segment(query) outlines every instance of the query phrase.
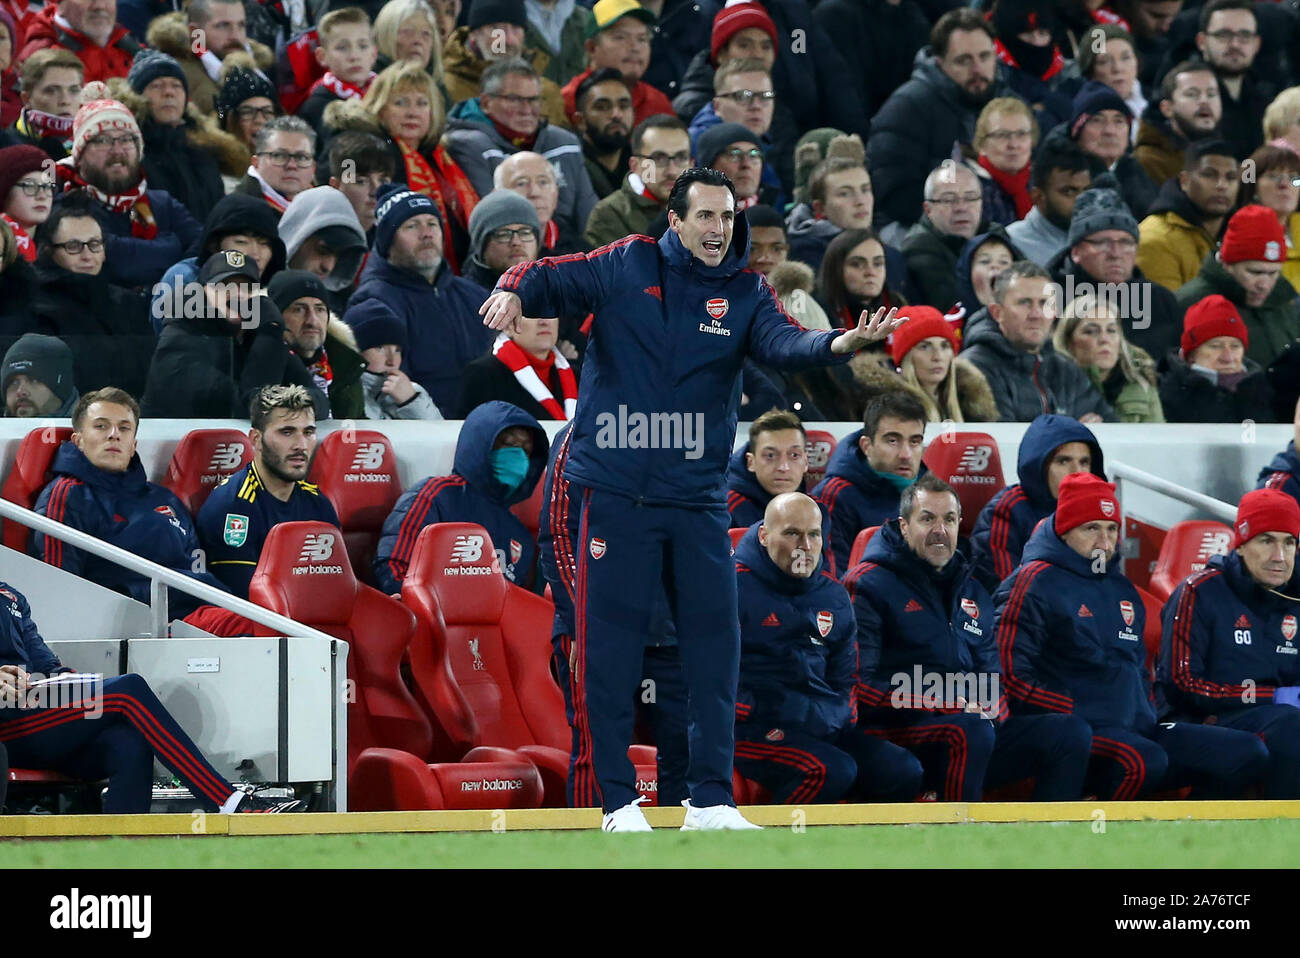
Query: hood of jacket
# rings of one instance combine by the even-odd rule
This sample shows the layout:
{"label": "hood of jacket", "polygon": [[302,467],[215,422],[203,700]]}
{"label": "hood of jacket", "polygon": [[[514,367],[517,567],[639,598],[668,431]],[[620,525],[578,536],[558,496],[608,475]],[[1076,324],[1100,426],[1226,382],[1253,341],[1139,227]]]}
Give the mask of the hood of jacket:
{"label": "hood of jacket", "polygon": [[[459,434],[454,456],[453,471],[463,477],[471,487],[506,507],[528,498],[545,470],[549,452],[549,445],[545,432],[534,417],[510,403],[494,400],[477,407],[466,417]],[[511,494],[493,475],[491,455],[496,438],[504,430],[515,425],[531,431],[533,441],[529,472],[519,487]]]}
{"label": "hood of jacket", "polygon": [[134,454],[127,469],[121,473],[108,472],[93,465],[81,450],[70,440],[63,443],[56,454],[52,470],[52,474],[71,476],[94,488],[102,490],[111,495],[140,495],[147,486],[147,478],[145,470],[138,454]]}
{"label": "hood of jacket", "polygon": [[1183,220],[1189,227],[1204,231],[1202,215],[1179,184],[1177,178],[1173,178],[1162,186],[1150,210],[1147,215],[1171,213]]}
{"label": "hood of jacket", "polygon": [[205,222],[195,269],[200,269],[208,257],[219,251],[216,240],[222,236],[240,233],[249,233],[269,239],[273,255],[263,278],[286,268],[288,257],[284,243],[279,234],[280,215],[261,198],[239,193],[231,193],[222,198],[213,208]]}
{"label": "hood of jacket", "polygon": [[756,523],[745,532],[735,550],[735,559],[749,568],[763,585],[775,592],[790,595],[800,595],[811,591],[821,585],[826,559],[826,549],[824,545],[817,565],[812,574],[805,578],[787,574],[777,566],[759,540],[758,532],[760,524]]}
{"label": "hood of jacket", "polygon": [[721,262],[716,266],[708,266],[683,245],[677,233],[671,229],[667,230],[657,242],[668,269],[690,272],[694,277],[705,280],[727,280],[747,267],[750,245],[749,227],[744,211],[740,211],[735,217],[731,242]]}
{"label": "hood of jacket", "polygon": [[1073,418],[1055,414],[1043,414],[1033,420],[1023,434],[1018,451],[1017,468],[1019,482],[1033,506],[1041,512],[1054,512],[1056,499],[1051,495],[1047,479],[1047,470],[1052,453],[1067,442],[1083,442],[1089,446],[1092,456],[1092,474],[1104,479],[1104,461],[1102,448],[1088,427]]}
{"label": "hood of jacket", "polygon": [[1056,532],[1054,526],[1054,515],[1049,515],[1036,526],[1027,543],[1022,554],[1021,565],[1040,560],[1080,576],[1086,577],[1123,579],[1119,561],[1109,561],[1101,564],[1104,571],[1096,572],[1094,560],[1090,557],[1082,556],[1064,542]]}
{"label": "hood of jacket", "polygon": [[1182,154],[1190,143],[1186,138],[1173,129],[1171,121],[1162,114],[1159,108],[1159,98],[1149,101],[1140,118],[1135,147],[1147,146],[1162,152]]}
{"label": "hood of jacket", "polygon": [[980,248],[991,240],[999,242],[1010,250],[1013,260],[1019,260],[1025,257],[1012,241],[1002,225],[994,223],[988,231],[977,235],[966,242],[959,254],[955,268],[956,273],[958,301],[964,305],[969,312],[979,308],[978,298],[974,290],[971,275],[973,257]]}
{"label": "hood of jacket", "polygon": [[799,237],[824,237],[829,239],[839,234],[842,230],[827,219],[820,219],[816,217],[810,203],[799,203],[792,210],[787,221],[787,238],[792,239]]}
{"label": "hood of jacket", "polygon": [[[145,36],[148,45],[170,55],[182,63],[200,59],[193,49],[194,41],[189,25],[187,13],[183,11],[173,11],[151,19]],[[265,72],[272,70],[275,64],[275,53],[267,46],[249,37],[248,43],[251,54],[243,54],[250,64]],[[227,55],[222,65],[229,63],[231,57],[242,56],[238,52]]]}
{"label": "hood of jacket", "polygon": [[[283,240],[287,256],[290,261],[312,235],[325,228],[339,226],[351,231],[359,244],[339,254],[332,273],[322,280],[327,289],[335,293],[350,286],[356,276],[366,249],[366,237],[354,210],[345,195],[340,191],[328,186],[323,186],[304,191],[283,213],[279,222],[279,235]],[[295,202],[301,198],[303,203]]]}

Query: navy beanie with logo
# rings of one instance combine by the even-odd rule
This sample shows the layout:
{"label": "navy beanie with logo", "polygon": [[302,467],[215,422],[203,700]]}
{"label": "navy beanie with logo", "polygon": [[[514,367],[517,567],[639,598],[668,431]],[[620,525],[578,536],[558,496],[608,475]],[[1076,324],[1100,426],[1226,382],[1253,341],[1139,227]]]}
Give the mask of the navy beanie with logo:
{"label": "navy beanie with logo", "polygon": [[381,257],[387,258],[396,232],[405,221],[416,215],[431,214],[440,220],[438,208],[432,199],[424,194],[413,191],[403,184],[389,184],[379,190],[377,197],[375,235],[375,249]]}

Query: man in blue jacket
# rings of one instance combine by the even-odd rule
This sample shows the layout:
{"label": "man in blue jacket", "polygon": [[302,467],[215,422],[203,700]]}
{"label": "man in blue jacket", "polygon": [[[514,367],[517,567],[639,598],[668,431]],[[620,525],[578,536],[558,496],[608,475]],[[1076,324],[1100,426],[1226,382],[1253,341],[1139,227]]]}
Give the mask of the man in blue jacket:
{"label": "man in blue jacket", "polygon": [[866,405],[863,429],[851,433],[838,443],[828,465],[825,478],[811,491],[829,517],[834,566],[843,575],[849,568],[849,558],[855,538],[861,530],[880,525],[897,515],[900,494],[916,480],[921,469],[927,416],[924,406],[913,396],[901,391],[890,391],[873,399]]}
{"label": "man in blue jacket", "polygon": [[[1282,491],[1300,503],[1300,455],[1297,455],[1296,440],[1294,437],[1286,448],[1277,454],[1269,464],[1261,470],[1256,485],[1257,489],[1274,489]],[[1294,429],[1296,437],[1300,437],[1300,403],[1297,403]]]}
{"label": "man in blue jacket", "polygon": [[537,551],[534,537],[509,507],[529,498],[546,467],[549,445],[545,432],[534,417],[507,402],[492,401],[475,408],[465,420],[458,437],[451,475],[427,478],[402,494],[384,523],[373,566],[380,589],[390,594],[399,594],[419,533],[425,526],[440,522],[471,522],[483,526],[497,546],[502,574],[513,584],[532,589]]}
{"label": "man in blue jacket", "polygon": [[845,797],[855,801],[912,801],[920,791],[923,767],[909,752],[856,726],[855,687],[858,658],[854,611],[844,587],[825,569],[820,508],[802,492],[776,495],[768,504],[762,521],[751,526],[737,547],[735,559],[740,607],[741,657],[737,715],[736,770],[768,788],[777,803],[834,803]]}
{"label": "man in blue jacket", "polygon": [[1263,781],[1263,798],[1300,799],[1300,636],[1296,635],[1300,612],[1300,582],[1295,569],[1296,540],[1300,533],[1300,506],[1290,496],[1273,488],[1248,492],[1239,503],[1235,525],[1238,541],[1233,554],[1211,557],[1205,568],[1184,579],[1165,606],[1157,688],[1164,705],[1162,717],[1243,730],[1260,736],[1268,750],[1268,769]]}
{"label": "man in blue jacket", "polygon": [[314,401],[303,387],[293,386],[264,386],[254,397],[250,411],[253,460],[241,470],[227,477],[209,496],[198,513],[196,527],[211,571],[235,594],[245,599],[267,535],[276,523],[292,521],[319,521],[339,526],[336,510],[315,484],[306,481],[318,443]]}
{"label": "man in blue jacket", "polygon": [[695,167],[678,177],[669,198],[669,229],[659,241],[634,235],[589,253],[519,264],[506,272],[481,311],[491,329],[513,328],[524,315],[594,314],[565,474],[581,492],[580,534],[575,545],[576,616],[575,719],[583,749],[589,749],[610,831],[646,829],[626,751],[632,732],[632,695],[641,677],[645,628],[661,589],[667,584],[689,695],[691,750],[686,830],[753,828],[735,809],[731,791],[739,636],[723,476],[736,431],[740,371],[746,355],[783,369],[831,363],[884,336],[901,323],[882,309],[847,332],[804,331],[785,312],[764,278],[746,270],[749,240],[746,218],[735,212],[735,190],[727,176]]}
{"label": "man in blue jacket", "polygon": [[[551,587],[554,606],[552,667],[565,699],[566,716],[573,732],[569,776],[565,784],[569,807],[595,807],[600,805],[590,753],[581,749],[575,725],[571,662],[575,629],[574,598],[576,591],[574,551],[582,502],[571,499],[573,488],[565,476],[572,423],[568,423],[555,435],[543,487],[537,543],[539,570]],[[686,722],[686,694],[674,626],[665,596],[662,592],[646,629],[642,681],[636,697],[638,713],[647,719],[657,751],[657,797],[659,805],[677,805],[687,798],[686,776],[689,750]]]}
{"label": "man in blue jacket", "polygon": [[1006,487],[983,507],[971,537],[971,560],[977,574],[990,594],[1019,565],[1022,551],[1036,525],[1055,510],[1060,481],[1068,474],[1088,472],[1105,479],[1103,450],[1089,428],[1071,417],[1044,413],[1033,420],[1022,436],[1018,451],[1017,471],[1020,482]]}
{"label": "man in blue jacket", "polygon": [[[223,591],[229,591],[211,572],[199,571],[200,545],[193,521],[178,498],[166,488],[149,482],[135,447],[140,415],[137,402],[123,390],[110,387],[83,394],[72,414],[72,441],[64,443],[56,454],[52,468],[54,479],[41,493],[34,508],[38,513]],[[145,603],[150,603],[150,578],[36,531],[31,538],[30,553],[48,563]],[[252,635],[251,621],[175,589],[169,589],[169,614],[219,636]]]}
{"label": "man in blue jacket", "polygon": [[396,183],[380,189],[377,200],[374,246],[343,320],[351,326],[363,315],[352,308],[372,299],[382,299],[406,325],[408,348],[403,351],[402,370],[427,391],[440,410],[453,410],[458,403],[463,370],[471,360],[488,353],[495,337],[478,322],[475,314],[487,294],[480,286],[454,274],[443,258],[443,234],[438,208],[430,198]]}
{"label": "man in blue jacket", "polygon": [[984,789],[1033,778],[1035,800],[1059,801],[1079,799],[1088,764],[1091,733],[1084,720],[1068,715],[1008,717],[993,634],[993,602],[956,548],[961,503],[949,485],[928,473],[903,492],[897,518],[887,521],[869,543],[863,560],[844,578],[856,614],[859,657],[858,703],[863,727],[917,754],[926,769],[927,787],[945,801],[977,801]]}
{"label": "man in blue jacket", "polygon": [[[40,636],[26,597],[0,580],[0,766],[6,751],[13,765],[38,770],[52,769],[82,779],[109,779],[102,806],[103,813],[146,813],[150,810],[154,762],[156,758],[185,784],[201,807],[214,812],[283,812],[303,809],[302,801],[270,802],[231,787],[159,701],[144,678],[133,673],[107,678],[76,673],[64,666]],[[0,805],[5,790],[0,783]]]}
{"label": "man in blue jacket", "polygon": [[1196,797],[1235,797],[1257,782],[1265,773],[1269,751],[1255,734],[1230,728],[1182,722],[1158,722],[1143,641],[1145,610],[1137,590],[1113,562],[1122,520],[1114,485],[1087,473],[1068,475],[1061,481],[1055,516],[1039,525],[1026,545],[1021,566],[1000,586],[995,597],[998,645],[1004,682],[1014,714],[1069,713],[1084,719],[1092,728],[1092,758],[1086,788],[1103,799],[1134,799],[1160,790],[1193,785]]}

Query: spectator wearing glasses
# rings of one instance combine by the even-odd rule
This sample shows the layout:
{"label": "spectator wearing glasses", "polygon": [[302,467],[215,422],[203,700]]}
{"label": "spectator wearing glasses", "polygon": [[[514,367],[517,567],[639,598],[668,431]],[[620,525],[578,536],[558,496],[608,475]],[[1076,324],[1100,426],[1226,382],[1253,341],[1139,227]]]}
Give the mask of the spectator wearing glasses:
{"label": "spectator wearing glasses", "polygon": [[672,115],[656,115],[640,123],[632,133],[629,169],[619,190],[597,203],[589,216],[583,237],[591,247],[603,246],[629,235],[648,233],[652,222],[664,213],[674,183],[678,176],[691,165],[690,139],[685,124]]}
{"label": "spectator wearing glasses", "polygon": [[122,103],[109,98],[103,83],[93,83],[82,90],[82,103],[73,122],[74,141],[70,158],[54,167],[64,190],[85,189],[94,199],[94,213],[102,228],[106,249],[105,274],[109,283],[134,288],[152,288],[171,264],[195,251],[201,232],[200,222],[168,192],[148,188],[142,167],[143,139],[133,115]]}
{"label": "spectator wearing glasses", "polygon": [[45,171],[49,156],[37,146],[19,145],[0,149],[0,196],[4,205],[0,215],[13,232],[17,253],[29,263],[36,260],[36,249],[33,239],[34,230],[50,216],[55,190],[54,178]]}
{"label": "spectator wearing glasses", "polygon": [[35,232],[38,257],[35,266],[38,285],[31,307],[32,331],[60,337],[72,350],[76,381],[83,392],[117,384],[137,397],[144,392],[155,338],[148,316],[148,296],[111,284],[105,267],[106,247],[102,227],[93,214],[94,201],[85,192],[70,193]]}
{"label": "spectator wearing glasses", "polygon": [[236,66],[223,71],[223,81],[214,103],[215,112],[222,129],[238,138],[250,152],[254,149],[254,140],[261,128],[280,113],[276,91],[270,81],[256,71]]}
{"label": "spectator wearing glasses", "polygon": [[1201,9],[1196,45],[1201,56],[1212,70],[1217,81],[1223,110],[1221,134],[1232,146],[1236,155],[1246,157],[1263,143],[1262,121],[1267,108],[1277,92],[1277,86],[1256,62],[1261,46],[1258,20],[1251,0],[1210,0]]}
{"label": "spectator wearing glasses", "polygon": [[983,230],[983,196],[978,178],[966,165],[947,161],[931,171],[924,184],[923,214],[921,220],[910,228],[902,241],[902,251],[906,259],[910,278],[920,302],[944,311],[954,305],[957,299],[956,264],[967,241]]}
{"label": "spectator wearing glasses", "polygon": [[1136,218],[1145,217],[1156,197],[1157,189],[1131,151],[1131,129],[1133,117],[1129,105],[1110,87],[1097,82],[1088,82],[1074,97],[1072,114],[1066,131],[1088,158],[1094,177],[1109,171],[1118,183],[1125,203]]}
{"label": "spectator wearing glasses", "polygon": [[254,137],[251,163],[243,179],[236,188],[237,192],[262,198],[281,214],[297,195],[312,186],[314,177],[316,135],[310,126],[299,117],[285,116],[273,119],[263,125]]}
{"label": "spectator wearing glasses", "polygon": [[[732,123],[744,126],[761,139],[760,143],[766,155],[777,149],[783,155],[793,152],[795,137],[792,129],[787,128],[781,143],[774,142],[772,134],[776,97],[769,69],[764,61],[753,58],[741,58],[728,61],[714,73],[715,97],[696,114],[689,127],[693,148],[697,148],[701,134],[719,123]],[[774,167],[765,162],[761,179],[774,200],[771,204],[776,208],[784,208],[784,197],[781,193],[782,183]]]}
{"label": "spectator wearing glasses", "polygon": [[987,223],[1005,226],[1024,218],[1034,206],[1029,190],[1032,151],[1036,145],[1038,127],[1032,111],[1023,101],[1013,97],[1002,97],[989,102],[977,119],[973,145],[977,153],[976,164],[983,198],[982,211]]}
{"label": "spectator wearing glasses", "polygon": [[763,171],[766,165],[761,138],[739,123],[721,123],[710,128],[700,136],[695,152],[697,166],[715,169],[725,173],[735,186],[736,210],[743,210],[759,203],[774,205],[780,201],[780,188],[763,185]]}
{"label": "spectator wearing glasses", "polygon": [[1199,141],[1188,148],[1186,168],[1163,186],[1150,214],[1141,223],[1137,263],[1149,279],[1175,292],[1199,274],[1205,258],[1213,249],[1227,217],[1236,204],[1241,174],[1230,143],[1223,140]]}
{"label": "spectator wearing glasses", "polygon": [[471,255],[463,275],[486,290],[494,289],[502,273],[514,265],[539,259],[541,228],[534,207],[523,196],[505,188],[494,191],[480,201],[470,219]]}
{"label": "spectator wearing glasses", "polygon": [[509,155],[527,150],[543,155],[556,168],[559,194],[555,217],[562,235],[579,236],[597,200],[589,178],[578,137],[541,118],[541,81],[534,69],[521,59],[512,59],[495,63],[484,72],[482,95],[462,103],[453,110],[446,137],[447,150],[482,197],[493,191],[493,170]]}
{"label": "spectator wearing glasses", "polygon": [[1255,169],[1255,181],[1242,184],[1240,191],[1241,205],[1260,204],[1273,211],[1282,225],[1286,244],[1286,257],[1281,275],[1294,287],[1300,290],[1300,215],[1296,215],[1300,201],[1300,154],[1272,145],[1265,145],[1256,150],[1249,158]]}

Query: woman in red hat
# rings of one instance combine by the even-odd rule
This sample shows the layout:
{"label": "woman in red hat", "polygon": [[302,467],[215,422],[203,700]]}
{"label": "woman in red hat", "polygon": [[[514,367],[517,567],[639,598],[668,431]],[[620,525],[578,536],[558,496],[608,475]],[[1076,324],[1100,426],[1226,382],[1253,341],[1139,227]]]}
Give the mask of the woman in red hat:
{"label": "woman in red hat", "polygon": [[1180,350],[1169,354],[1167,371],[1160,378],[1159,393],[1162,406],[1170,422],[1240,423],[1248,419],[1257,422],[1274,422],[1273,390],[1265,373],[1258,364],[1244,357],[1251,337],[1236,306],[1224,296],[1215,294],[1195,303],[1186,311]]}

